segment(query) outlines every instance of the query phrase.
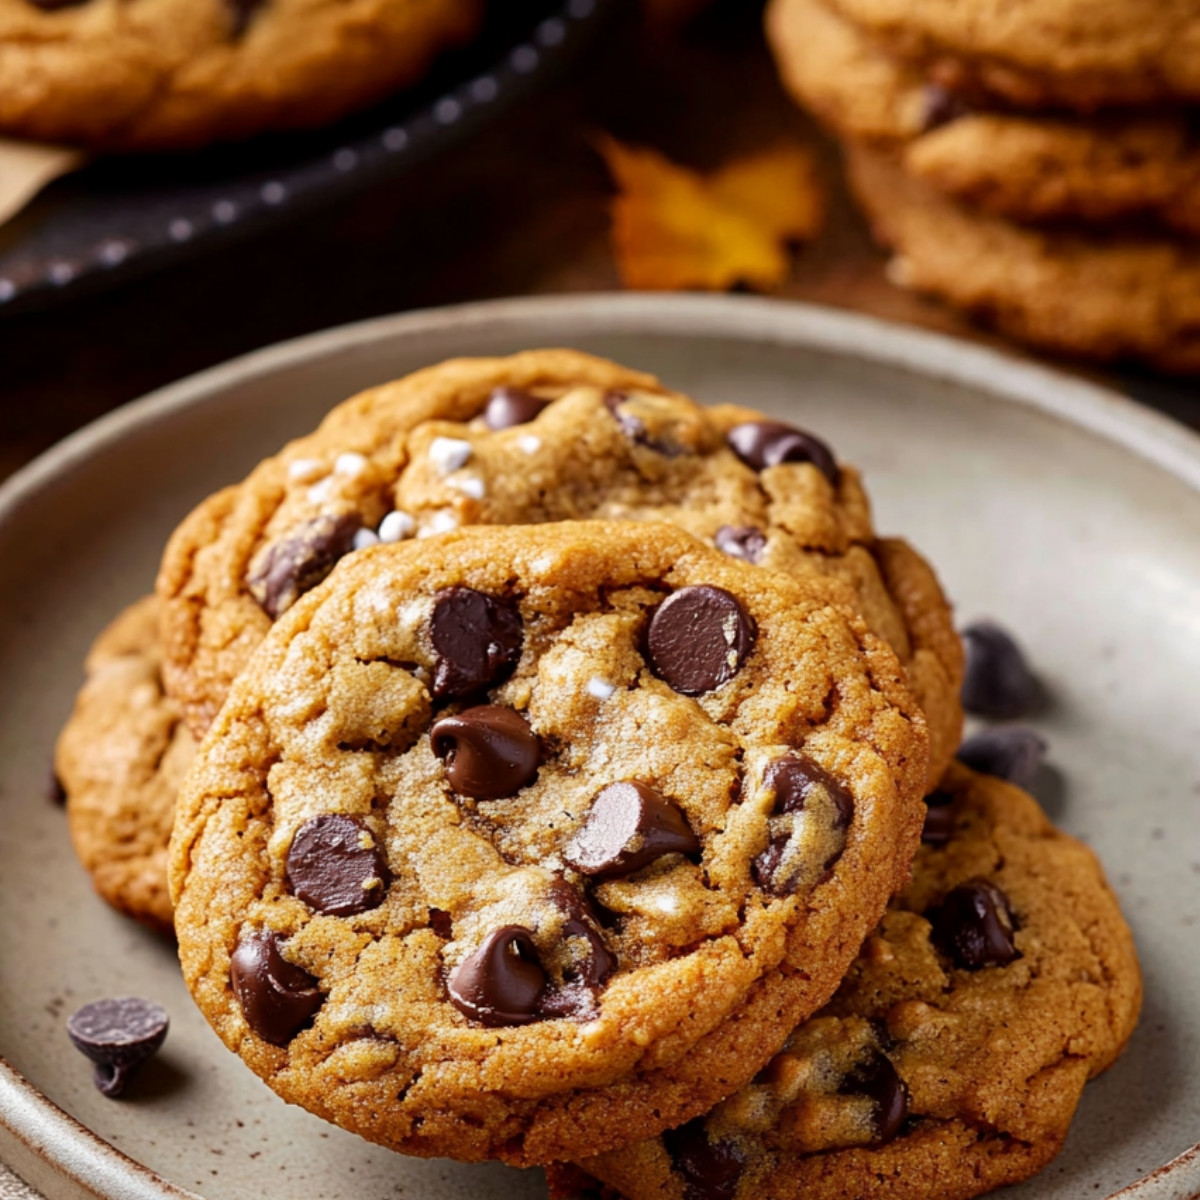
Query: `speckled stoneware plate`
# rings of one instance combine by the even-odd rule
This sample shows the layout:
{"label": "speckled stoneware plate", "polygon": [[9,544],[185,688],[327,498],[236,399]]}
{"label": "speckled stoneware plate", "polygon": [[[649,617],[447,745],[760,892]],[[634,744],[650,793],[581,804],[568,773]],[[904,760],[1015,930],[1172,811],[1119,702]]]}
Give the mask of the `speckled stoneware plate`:
{"label": "speckled stoneware plate", "polygon": [[[1062,1157],[1039,1178],[1005,1195],[1014,1200],[1078,1200],[1121,1192],[1125,1200],[1182,1200],[1199,1192],[1200,1060],[1200,473],[1200,437],[1118,397],[1049,371],[943,338],[801,306],[753,300],[626,296],[505,302],[380,320],[270,349],[182,383],[96,423],[0,488],[0,666],[5,712],[0,728],[0,1055],[0,1156],[49,1196],[155,1200],[190,1192],[215,1200],[259,1200],[265,1196],[501,1200],[545,1196],[541,1173],[400,1158],[284,1105],[220,1045],[187,999],[170,946],[119,918],[95,899],[67,844],[63,814],[45,796],[51,744],[80,680],[80,657],[107,617],[150,587],[162,542],[184,512],[354,391],[448,356],[566,343],[651,370],[702,399],[754,405],[817,430],[868,474],[880,529],[909,534],[937,563],[964,619],[989,613],[1018,630],[1057,702],[1041,724],[1062,780],[1051,814],[1098,850],[1125,906],[1144,960],[1147,1000],[1141,1025],[1125,1057],[1089,1089]],[[63,1031],[64,1015],[88,998],[132,992],[162,1001],[173,1017],[167,1044],[132,1100],[103,1099]]]}

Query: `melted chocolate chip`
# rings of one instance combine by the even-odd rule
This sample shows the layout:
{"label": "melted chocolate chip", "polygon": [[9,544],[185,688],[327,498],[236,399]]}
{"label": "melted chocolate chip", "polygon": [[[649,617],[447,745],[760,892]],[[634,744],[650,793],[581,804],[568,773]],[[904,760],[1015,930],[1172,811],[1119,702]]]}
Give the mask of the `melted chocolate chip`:
{"label": "melted chocolate chip", "polygon": [[283,540],[275,543],[260,558],[247,579],[247,588],[269,617],[276,620],[305,593],[325,579],[341,557],[353,549],[354,536],[363,526],[357,513],[323,514],[304,523]]}
{"label": "melted chocolate chip", "polygon": [[971,110],[961,97],[936,83],[927,83],[923,91],[923,129],[928,132],[959,119],[969,114]]}
{"label": "melted chocolate chip", "polygon": [[506,925],[492,932],[478,949],[462,961],[448,979],[448,990],[452,1003],[469,1018],[490,1027],[526,1024],[538,1019],[538,1001],[546,985],[546,975],[539,962],[531,931],[516,925]]}
{"label": "melted chocolate chip", "polygon": [[453,934],[453,921],[450,913],[436,908],[430,908],[428,917],[429,925],[438,936],[449,941]]}
{"label": "melted chocolate chip", "polygon": [[288,884],[293,894],[320,913],[336,916],[347,916],[377,907],[385,897],[390,877],[383,853],[364,821],[359,818],[337,814],[325,814],[309,820],[297,832],[287,853],[285,867]]}
{"label": "melted chocolate chip", "polygon": [[[854,803],[852,796],[834,777],[812,760],[799,755],[773,760],[763,774],[763,783],[774,790],[773,818],[803,812],[817,788],[823,792],[831,807],[827,815],[834,833],[846,830],[853,819]],[[791,827],[785,822],[779,822],[780,829],[771,828],[767,848],[753,860],[752,871],[758,884],[778,897],[794,894],[810,864],[794,860]],[[821,871],[828,870],[841,854],[845,840],[838,839],[837,846],[821,865]]]}
{"label": "melted chocolate chip", "polygon": [[550,401],[542,399],[523,389],[512,387],[498,387],[491,392],[484,413],[484,422],[491,430],[501,430],[527,423],[535,418],[549,405]]}
{"label": "melted chocolate chip", "polygon": [[72,7],[76,7],[88,2],[88,0],[28,0],[33,6],[48,12]]}
{"label": "melted chocolate chip", "polygon": [[675,457],[684,452],[682,447],[667,439],[652,435],[645,422],[629,405],[630,398],[627,393],[613,390],[605,394],[604,401],[606,406],[627,438],[631,441],[668,457]]}
{"label": "melted chocolate chip", "polygon": [[433,752],[446,761],[446,774],[453,789],[459,794],[478,799],[499,799],[512,796],[535,778],[540,761],[541,745],[523,714],[500,706],[485,705],[469,708],[458,714],[442,718],[433,725],[430,735]]}
{"label": "melted chocolate chip", "polygon": [[757,565],[765,553],[767,538],[761,531],[754,527],[735,527],[726,525],[719,528],[715,536],[715,545],[727,555]]}
{"label": "melted chocolate chip", "polygon": [[1028,790],[1035,781],[1044,760],[1048,746],[1046,740],[1032,729],[1016,727],[983,730],[969,737],[958,750],[957,757],[974,770],[1006,780]]}
{"label": "melted chocolate chip", "polygon": [[265,0],[226,0],[231,16],[231,36],[235,39],[242,37],[260,8],[264,6]]}
{"label": "melted chocolate chip", "polygon": [[455,586],[437,593],[431,620],[431,637],[437,657],[432,692],[436,698],[461,697],[484,690],[510,673],[520,658],[523,642],[523,629],[519,611],[509,603],[467,587]]}
{"label": "melted chocolate chip", "polygon": [[286,960],[281,953],[281,936],[273,931],[262,929],[243,932],[231,959],[230,982],[249,1027],[263,1040],[276,1045],[285,1045],[315,1015],[324,1000],[313,975]]}
{"label": "melted chocolate chip", "polygon": [[936,942],[962,969],[975,970],[990,965],[1006,965],[1019,957],[1014,940],[1015,921],[1006,896],[996,885],[983,878],[976,878],[953,889],[943,900],[941,905],[929,914]]}
{"label": "melted chocolate chip", "polygon": [[754,647],[757,634],[755,622],[733,595],[717,586],[702,585],[680,588],[658,606],[651,619],[647,635],[648,656],[655,673],[675,690],[686,695],[695,696],[717,689],[735,676]]}
{"label": "melted chocolate chip", "polygon": [[128,996],[102,999],[83,1006],[67,1020],[67,1032],[74,1046],[95,1064],[94,1084],[106,1097],[117,1098],[123,1093],[129,1081],[143,1063],[157,1051],[166,1037],[169,1021],[166,1011],[159,1005],[143,999]]}
{"label": "melted chocolate chip", "polygon": [[874,1102],[877,1134],[875,1144],[880,1145],[893,1139],[900,1131],[908,1112],[908,1095],[906,1087],[889,1058],[879,1051],[872,1051],[870,1057],[848,1076],[839,1090],[844,1094],[865,1095]]}
{"label": "melted chocolate chip", "polygon": [[966,653],[966,668],[961,694],[964,708],[978,715],[1002,719],[1012,719],[1026,715],[1040,705],[1041,690],[1018,645],[1004,629],[994,622],[980,621],[965,628],[962,632]]}
{"label": "melted chocolate chip", "polygon": [[735,1143],[723,1141],[713,1142],[708,1139],[705,1128],[705,1118],[700,1117],[683,1126],[663,1133],[663,1143],[676,1169],[683,1178],[688,1200],[733,1200],[745,1161],[745,1155]]}
{"label": "melted chocolate chip", "polygon": [[726,436],[728,443],[738,457],[747,465],[757,471],[787,463],[810,463],[817,467],[831,483],[837,484],[839,470],[829,447],[811,434],[782,423],[771,421],[754,421],[740,424],[730,429]]}
{"label": "melted chocolate chip", "polygon": [[673,853],[690,854],[698,850],[700,845],[679,808],[656,791],[635,780],[610,784],[596,796],[583,826],[565,848],[564,859],[572,867],[584,874],[603,880],[631,874],[664,855]]}
{"label": "melted chocolate chip", "polygon": [[538,1005],[539,1015],[550,1018],[569,1017],[586,1019],[595,1015],[598,995],[604,983],[617,968],[617,959],[608,948],[584,896],[565,880],[558,877],[549,886],[549,899],[556,909],[566,917],[560,929],[560,936],[570,952],[570,963],[563,969],[561,978],[546,989]]}
{"label": "melted chocolate chip", "polygon": [[924,844],[940,847],[946,844],[952,836],[956,822],[953,806],[953,794],[937,791],[925,797],[926,813],[921,839]]}

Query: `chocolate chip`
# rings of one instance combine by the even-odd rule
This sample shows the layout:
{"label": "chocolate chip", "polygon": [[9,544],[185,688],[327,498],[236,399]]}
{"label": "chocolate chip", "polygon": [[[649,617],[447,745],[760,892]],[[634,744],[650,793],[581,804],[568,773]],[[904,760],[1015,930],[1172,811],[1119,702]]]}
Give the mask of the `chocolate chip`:
{"label": "chocolate chip", "polygon": [[665,1131],[662,1136],[664,1145],[676,1169],[683,1178],[687,1200],[733,1200],[745,1161],[744,1152],[732,1141],[710,1141],[705,1130],[705,1118],[700,1117],[676,1129]]}
{"label": "chocolate chip", "polygon": [[460,963],[448,979],[448,990],[452,1003],[469,1018],[490,1027],[525,1024],[538,1019],[537,1004],[546,983],[546,975],[539,962],[531,931],[516,925],[506,925],[492,932],[478,949]]}
{"label": "chocolate chip", "polygon": [[1029,789],[1038,775],[1048,748],[1046,740],[1031,728],[1009,727],[981,731],[968,738],[959,748],[957,756],[963,763],[977,771],[1006,780],[1022,788]]}
{"label": "chocolate chip", "polygon": [[325,814],[307,821],[296,833],[286,856],[285,869],[288,884],[293,894],[317,911],[326,915],[347,916],[377,907],[383,901],[390,878],[383,852],[365,823],[359,818],[338,814]]}
{"label": "chocolate chip", "polygon": [[1002,627],[992,621],[979,621],[962,630],[966,653],[966,668],[961,695],[964,707],[969,711],[978,715],[1001,719],[1011,719],[1026,715],[1040,705],[1041,690],[1037,680],[1030,670],[1018,645]]}
{"label": "chocolate chip", "polygon": [[756,527],[737,527],[726,525],[719,528],[715,536],[715,546],[728,555],[757,565],[761,560],[766,548],[766,536]]}
{"label": "chocolate chip", "polygon": [[740,424],[729,430],[726,436],[728,443],[738,457],[747,465],[757,471],[787,463],[810,463],[817,467],[831,483],[836,484],[840,472],[829,447],[811,434],[779,422],[769,421],[755,421]]}
{"label": "chocolate chip", "polygon": [[1015,921],[1006,896],[996,885],[983,878],[976,878],[953,889],[943,900],[940,906],[929,914],[936,942],[962,969],[975,970],[990,965],[1006,965],[1019,957],[1014,940]]}
{"label": "chocolate chip", "polygon": [[647,637],[648,656],[655,672],[676,691],[691,696],[703,694],[721,686],[735,676],[754,647],[757,634],[755,622],[732,594],[718,587],[702,585],[678,589],[657,607],[650,622]]}
{"label": "chocolate chip", "polygon": [[484,411],[484,422],[491,430],[501,430],[527,423],[535,418],[549,405],[550,401],[542,399],[523,389],[512,387],[497,387],[491,393]]}
{"label": "chocolate chip", "polygon": [[567,864],[584,874],[603,880],[631,874],[664,855],[673,853],[690,854],[698,850],[700,845],[679,808],[656,791],[635,780],[610,784],[595,797],[583,826],[565,848],[564,857]]}
{"label": "chocolate chip", "polygon": [[265,0],[226,0],[231,12],[231,36],[235,39],[242,37],[260,8],[264,6]]}
{"label": "chocolate chip", "polygon": [[510,674],[520,657],[523,643],[522,617],[512,604],[468,587],[456,586],[437,592],[431,620],[431,639],[437,655],[433,685],[433,696],[440,698],[466,696],[483,690]]}
{"label": "chocolate chip", "polygon": [[961,97],[936,83],[927,83],[924,88],[922,97],[923,105],[923,130],[928,132],[959,119],[969,114],[971,110]]}
{"label": "chocolate chip", "polygon": [[47,799],[53,804],[60,806],[65,805],[67,801],[67,792],[57,772],[52,768],[49,773],[47,784]]}
{"label": "chocolate chip", "polygon": [[430,735],[433,752],[446,761],[446,774],[453,789],[459,794],[478,799],[497,799],[510,797],[535,778],[540,760],[540,743],[523,714],[500,706],[485,705],[469,708],[458,714],[441,718],[433,725]]}
{"label": "chocolate chip", "polygon": [[231,959],[230,980],[235,996],[252,1031],[265,1041],[277,1045],[285,1045],[315,1014],[324,1001],[315,977],[283,958],[280,947],[283,939],[278,933],[264,929],[243,931]]}
{"label": "chocolate chip", "polygon": [[94,1083],[100,1092],[110,1098],[118,1098],[140,1066],[160,1048],[167,1034],[169,1021],[166,1011],[158,1004],[136,997],[126,996],[98,1000],[85,1005],[67,1019],[67,1032],[74,1046],[95,1064]]}
{"label": "chocolate chip", "polygon": [[362,527],[361,519],[356,512],[321,515],[302,524],[286,538],[269,546],[247,578],[247,588],[269,617],[276,620],[305,593],[326,578],[341,557],[353,549],[354,536]]}
{"label": "chocolate chip", "polygon": [[56,11],[61,9],[80,6],[88,1],[86,0],[28,0],[32,5],[44,11]]}
{"label": "chocolate chip", "polygon": [[936,791],[925,797],[925,802],[927,807],[921,840],[925,844],[939,847],[945,845],[950,839],[955,828],[956,820],[953,808],[953,795],[946,792]]}
{"label": "chocolate chip", "polygon": [[617,968],[617,959],[608,948],[585,897],[564,879],[558,877],[549,886],[548,897],[552,905],[566,917],[558,932],[567,955],[567,961],[548,984],[538,1004],[538,1015],[549,1018],[591,1019],[596,1013],[599,993],[605,982]]}
{"label": "chocolate chip", "polygon": [[429,925],[438,936],[449,941],[453,935],[453,920],[450,913],[436,908],[430,908],[428,917]]}
{"label": "chocolate chip", "polygon": [[[794,894],[806,878],[812,881],[834,864],[844,848],[844,832],[853,820],[854,800],[845,787],[818,764],[803,756],[790,756],[772,761],[764,771],[763,784],[774,791],[775,797],[770,820],[768,847],[753,860],[752,871],[758,884],[778,897]],[[809,862],[801,853],[802,848],[794,838],[794,815],[817,806],[821,806],[828,827],[827,852],[820,863]]]}
{"label": "chocolate chip", "polygon": [[668,457],[676,457],[685,452],[683,447],[667,437],[657,435],[651,432],[643,418],[634,411],[630,395],[624,392],[613,390],[605,394],[604,401],[606,406],[627,438],[631,441]]}
{"label": "chocolate chip", "polygon": [[876,1146],[892,1140],[899,1132],[908,1113],[908,1095],[906,1087],[889,1058],[881,1052],[873,1050],[866,1062],[856,1068],[846,1079],[839,1090],[843,1094],[868,1096],[875,1104]]}

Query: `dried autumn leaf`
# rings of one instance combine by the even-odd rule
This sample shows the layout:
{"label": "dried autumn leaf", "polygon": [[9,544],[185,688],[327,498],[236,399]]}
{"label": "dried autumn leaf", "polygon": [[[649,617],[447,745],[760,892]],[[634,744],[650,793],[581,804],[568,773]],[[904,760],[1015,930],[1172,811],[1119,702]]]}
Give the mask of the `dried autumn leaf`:
{"label": "dried autumn leaf", "polygon": [[740,284],[769,291],[781,286],[788,272],[787,244],[816,234],[824,211],[813,155],[801,146],[787,145],[764,151],[705,175],[677,165],[654,150],[629,146],[605,137],[599,147],[620,190],[612,203],[612,237],[618,268],[626,287],[649,290],[727,290]]}

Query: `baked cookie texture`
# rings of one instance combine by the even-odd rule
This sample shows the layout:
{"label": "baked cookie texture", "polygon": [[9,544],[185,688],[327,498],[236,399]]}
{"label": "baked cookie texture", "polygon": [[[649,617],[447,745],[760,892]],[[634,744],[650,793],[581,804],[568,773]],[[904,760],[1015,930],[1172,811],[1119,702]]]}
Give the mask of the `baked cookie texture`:
{"label": "baked cookie texture", "polygon": [[767,12],[767,31],[784,83],[798,103],[814,112],[838,137],[868,143],[894,155],[904,172],[972,208],[1021,221],[1074,220],[1101,223],[1133,217],[1149,218],[1189,234],[1200,232],[1200,154],[1188,118],[1179,110],[1097,115],[1087,120],[1059,114],[992,111],[970,105],[930,81],[928,71],[887,53],[820,0],[774,0]]}
{"label": "baked cookie texture", "polygon": [[461,530],[441,538],[368,548],[347,558],[275,623],[218,714],[180,795],[169,866],[183,974],[196,1002],[223,1040],[281,1096],[368,1138],[405,1152],[529,1165],[620,1144],[691,1118],[749,1081],[801,1019],[827,1001],[909,867],[923,821],[927,747],[923,720],[893,653],[838,603],[828,584],[754,569],[665,524],[592,522]]}
{"label": "baked cookie texture", "polygon": [[941,297],[1012,336],[1050,350],[1102,360],[1137,359],[1169,371],[1200,371],[1200,254],[1193,245],[1162,238],[1043,231],[968,211],[905,173],[885,154],[861,147],[848,146],[847,161],[850,183],[879,240],[896,252],[890,277],[898,284]]}
{"label": "baked cookie texture", "polygon": [[[366,392],[333,409],[318,430],[263,462],[243,483],[211,497],[184,521],[167,546],[159,578],[167,688],[181,703],[194,734],[202,735],[271,620],[356,544],[431,534],[471,524],[524,524],[583,518],[668,520],[744,559],[797,576],[833,578],[853,590],[848,599],[898,655],[929,720],[932,770],[940,774],[961,740],[962,651],[947,602],[930,567],[903,542],[876,538],[859,474],[810,435],[765,422],[758,413],[729,407],[703,408],[644,373],[570,350],[539,350],[504,358],[452,360]],[[727,439],[738,425],[767,431],[740,457]]]}
{"label": "baked cookie texture", "polygon": [[124,610],[98,637],[85,660],[86,681],[57,743],[54,767],[66,793],[68,824],[75,851],[99,893],[111,906],[164,933],[173,931],[173,914],[167,887],[166,858],[176,795],[196,747],[175,703],[163,693],[157,599],[151,595]]}
{"label": "baked cookie texture", "polygon": [[262,131],[314,127],[328,123],[421,79],[439,50],[472,37],[481,16],[481,0],[134,0],[0,0],[0,132],[16,136],[81,144],[98,149],[137,150],[190,147],[216,140],[243,138]]}
{"label": "baked cookie texture", "polygon": [[[1093,853],[1052,826],[1031,798],[1008,783],[954,766],[944,781],[909,884],[868,939],[830,1005],[797,1029],[760,1077],[705,1117],[673,1133],[583,1161],[585,1172],[630,1200],[848,1200],[962,1200],[1029,1177],[1059,1151],[1085,1082],[1114,1062],[1136,1025],[1142,985],[1132,938]],[[554,1195],[576,1196],[583,1178],[559,1167],[551,1175]]]}
{"label": "baked cookie texture", "polygon": [[1105,106],[1200,99],[1200,8],[1189,0],[965,0],[828,0],[830,6],[894,53],[931,69],[937,80],[957,90],[983,91],[1023,107],[1055,106],[1086,113]]}

